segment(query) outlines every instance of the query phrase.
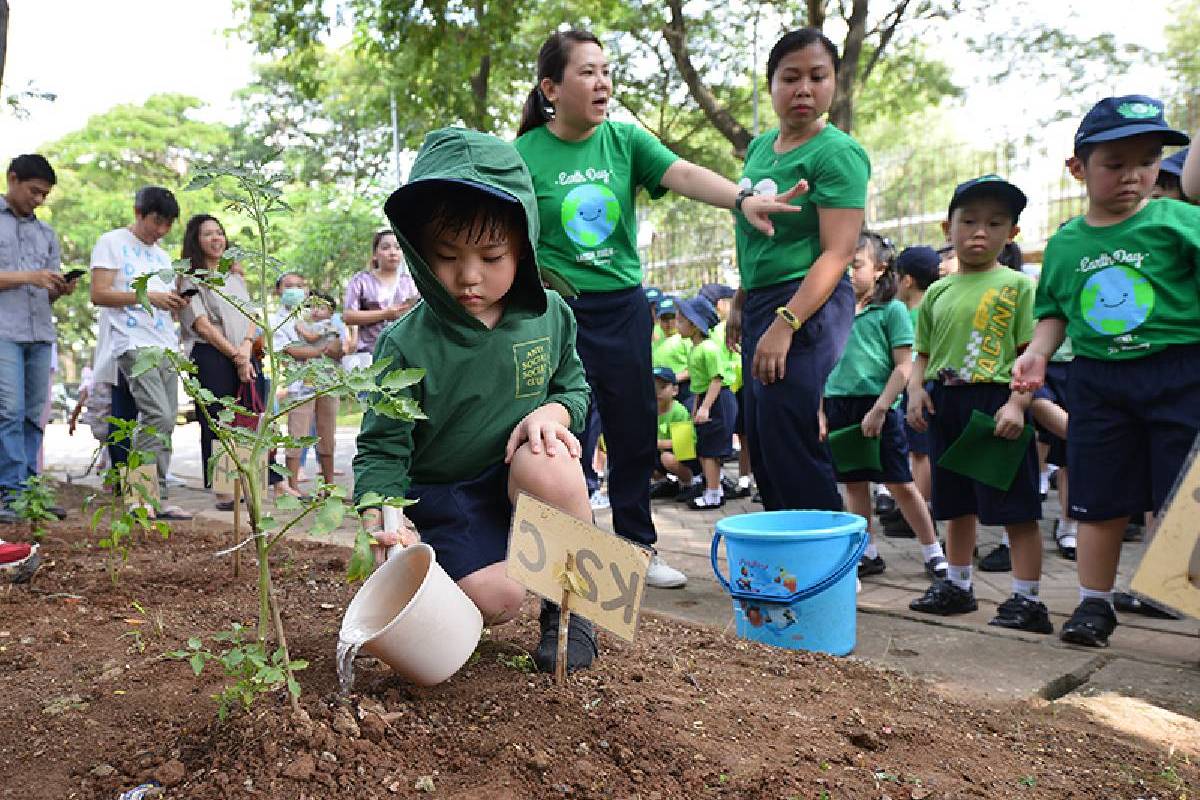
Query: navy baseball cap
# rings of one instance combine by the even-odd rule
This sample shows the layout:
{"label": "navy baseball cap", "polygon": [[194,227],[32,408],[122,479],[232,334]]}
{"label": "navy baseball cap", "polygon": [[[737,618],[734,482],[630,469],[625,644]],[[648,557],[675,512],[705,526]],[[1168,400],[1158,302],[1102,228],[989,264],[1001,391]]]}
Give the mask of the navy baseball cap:
{"label": "navy baseball cap", "polygon": [[653,305],[658,303],[663,298],[663,293],[658,287],[644,287],[644,293],[646,298],[649,303]]}
{"label": "navy baseball cap", "polygon": [[1018,187],[995,174],[988,174],[960,183],[955,189],[948,210],[948,217],[952,215],[954,210],[974,198],[984,196],[998,197],[1010,207],[1014,223],[1018,220],[1021,213],[1027,205],[1027,197]]}
{"label": "navy baseball cap", "polygon": [[700,330],[706,336],[719,321],[719,317],[715,308],[705,297],[699,296],[678,301],[679,313]]}
{"label": "navy baseball cap", "polygon": [[1160,173],[1167,173],[1180,178],[1189,148],[1185,148],[1163,159],[1160,164]]}
{"label": "navy baseball cap", "polygon": [[1094,105],[1081,121],[1074,138],[1074,143],[1076,150],[1082,145],[1111,141],[1147,133],[1162,133],[1164,145],[1184,146],[1190,143],[1188,134],[1170,127],[1166,124],[1162,101],[1142,94],[1125,96],[1104,98]]}
{"label": "navy baseball cap", "polygon": [[677,382],[676,376],[674,372],[671,368],[663,366],[653,368],[653,374],[654,378],[669,383],[673,384]]}
{"label": "navy baseball cap", "polygon": [[939,277],[939,269],[941,262],[941,257],[933,247],[921,245],[905,248],[896,259],[895,268],[898,274],[911,276],[921,284],[927,285]]}
{"label": "navy baseball cap", "polygon": [[715,306],[718,300],[732,298],[735,294],[735,290],[727,285],[715,283],[709,283],[702,286],[699,291],[699,295],[706,299]]}
{"label": "navy baseball cap", "polygon": [[673,297],[664,295],[657,301],[656,313],[658,317],[667,316],[667,315],[674,316],[677,314],[677,300]]}

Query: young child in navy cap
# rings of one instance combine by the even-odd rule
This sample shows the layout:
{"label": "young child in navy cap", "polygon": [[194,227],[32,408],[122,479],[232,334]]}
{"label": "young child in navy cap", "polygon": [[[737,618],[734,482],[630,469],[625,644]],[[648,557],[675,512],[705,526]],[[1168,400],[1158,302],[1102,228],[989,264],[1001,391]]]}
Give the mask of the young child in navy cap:
{"label": "young child in navy cap", "polygon": [[[955,249],[960,270],[932,284],[920,307],[915,341],[918,357],[909,381],[908,421],[915,429],[930,431],[933,512],[936,519],[947,520],[948,580],[935,582],[922,597],[909,604],[913,610],[942,615],[966,613],[977,609],[972,582],[972,562],[977,523],[1005,526],[1012,546],[1013,595],[1000,606],[989,624],[1039,633],[1053,632],[1046,606],[1038,600],[1042,553],[1038,521],[1041,516],[1036,452],[1031,440],[1006,492],[937,464],[944,451],[962,434],[974,410],[995,418],[995,436],[1015,441],[1023,433],[1031,396],[1009,389],[1013,362],[1032,336],[1034,283],[1028,276],[1000,265],[996,259],[1005,245],[1019,232],[1017,222],[1027,200],[1019,188],[993,174],[961,183],[953,194],[944,228]],[[934,382],[927,393],[924,382]]]}
{"label": "young child in navy cap", "polygon": [[676,375],[669,367],[655,367],[653,371],[658,414],[656,435],[658,452],[655,480],[651,485],[651,499],[676,497],[682,492],[690,492],[691,497],[697,497],[702,490],[701,466],[695,459],[680,459],[674,452],[674,444],[671,430],[673,425],[680,423],[691,425],[691,414],[676,398],[678,391]]}
{"label": "young child in navy cap", "polygon": [[1186,147],[1168,157],[1162,159],[1156,180],[1150,195],[1152,199],[1165,198],[1195,203],[1182,192],[1181,177],[1183,168],[1189,148]]}
{"label": "young child in navy cap", "polygon": [[685,406],[690,404],[691,394],[687,369],[688,357],[692,348],[692,342],[680,333],[677,326],[678,309],[676,297],[664,296],[658,301],[657,308],[658,323],[664,333],[664,338],[652,347],[652,367],[667,367],[675,374],[677,381],[677,399]]}
{"label": "young child in navy cap", "polygon": [[1200,429],[1200,305],[1196,298],[1200,265],[1200,208],[1168,200],[1149,201],[1164,146],[1188,144],[1187,135],[1166,125],[1161,102],[1142,95],[1101,99],[1080,122],[1068,168],[1086,187],[1089,202],[1085,215],[1067,222],[1047,243],[1035,310],[1039,319],[1034,339],[1013,370],[1013,387],[1029,392],[1043,385],[1048,360],[1068,334],[1074,352],[1069,387],[1071,414],[1066,456],[1071,468],[1070,514],[1080,522],[1076,549],[1081,601],[1060,632],[1063,641],[1105,647],[1117,624],[1112,601],[1124,530],[1131,517],[1161,510]]}
{"label": "young child in navy cap", "polygon": [[697,436],[696,450],[704,473],[705,487],[703,494],[689,502],[688,507],[697,510],[718,508],[724,505],[724,495],[720,479],[722,460],[732,455],[732,438],[734,418],[736,411],[733,396],[728,387],[733,381],[732,371],[719,346],[707,336],[718,321],[716,309],[705,298],[697,297],[678,301],[679,315],[677,322],[682,335],[690,339],[693,346],[687,362],[694,402],[693,415]]}
{"label": "young child in navy cap", "polygon": [[[916,328],[918,310],[927,290],[940,276],[941,257],[934,248],[927,246],[906,247],[897,257],[895,268],[898,280],[896,297],[908,308],[914,332]],[[917,431],[905,420],[905,431],[913,477],[916,486],[928,502],[931,495],[931,486],[928,437],[926,432]],[[914,535],[897,511],[896,520],[880,518],[886,533],[890,530],[897,530],[903,535]],[[908,395],[904,392],[901,411],[907,417]]]}
{"label": "young child in navy cap", "polygon": [[[901,417],[894,405],[908,378],[912,365],[913,325],[904,303],[896,299],[897,282],[879,236],[864,232],[850,274],[856,297],[856,312],[846,349],[826,381],[823,411],[827,432],[860,425],[863,437],[880,439],[880,469],[845,469],[835,461],[836,478],[845,488],[847,510],[865,517],[871,532],[871,482],[886,485],[900,513],[917,533],[921,545],[926,571],[931,579],[946,579],[948,566],[924,500],[912,481]],[[886,567],[874,541],[870,542],[858,566],[859,578],[883,573]]]}

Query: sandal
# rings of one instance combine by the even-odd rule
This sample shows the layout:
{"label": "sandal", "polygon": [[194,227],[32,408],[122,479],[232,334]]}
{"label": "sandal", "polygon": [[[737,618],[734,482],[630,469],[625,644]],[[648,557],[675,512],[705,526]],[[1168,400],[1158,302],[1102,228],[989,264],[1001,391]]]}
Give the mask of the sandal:
{"label": "sandal", "polygon": [[193,516],[187,513],[178,506],[165,506],[157,513],[157,518],[163,520],[168,520],[181,521],[192,520]]}

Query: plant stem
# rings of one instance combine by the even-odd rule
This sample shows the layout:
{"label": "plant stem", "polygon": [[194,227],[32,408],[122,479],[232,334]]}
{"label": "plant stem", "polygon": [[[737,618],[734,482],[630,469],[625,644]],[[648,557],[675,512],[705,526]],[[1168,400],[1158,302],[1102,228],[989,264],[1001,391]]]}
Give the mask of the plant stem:
{"label": "plant stem", "polygon": [[[267,587],[273,621],[278,642],[283,655],[284,669],[289,679],[296,680],[291,665],[291,661],[286,637],[279,609],[278,602],[270,576],[269,570],[267,576],[268,583]],[[293,712],[299,712],[298,698],[289,689],[288,694]]]}

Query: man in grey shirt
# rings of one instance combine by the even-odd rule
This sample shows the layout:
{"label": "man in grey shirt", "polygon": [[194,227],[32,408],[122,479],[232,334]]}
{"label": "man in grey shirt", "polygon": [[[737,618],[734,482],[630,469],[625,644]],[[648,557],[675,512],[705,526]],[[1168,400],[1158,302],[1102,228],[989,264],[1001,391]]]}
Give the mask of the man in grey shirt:
{"label": "man in grey shirt", "polygon": [[56,299],[75,290],[76,280],[68,280],[61,274],[61,248],[53,229],[35,217],[34,211],[44,203],[57,178],[47,159],[34,153],[15,157],[7,169],[7,192],[0,200],[0,524],[19,521],[10,506],[29,478],[36,473],[43,434],[41,419],[49,391],[51,348],[57,336],[50,306]]}

